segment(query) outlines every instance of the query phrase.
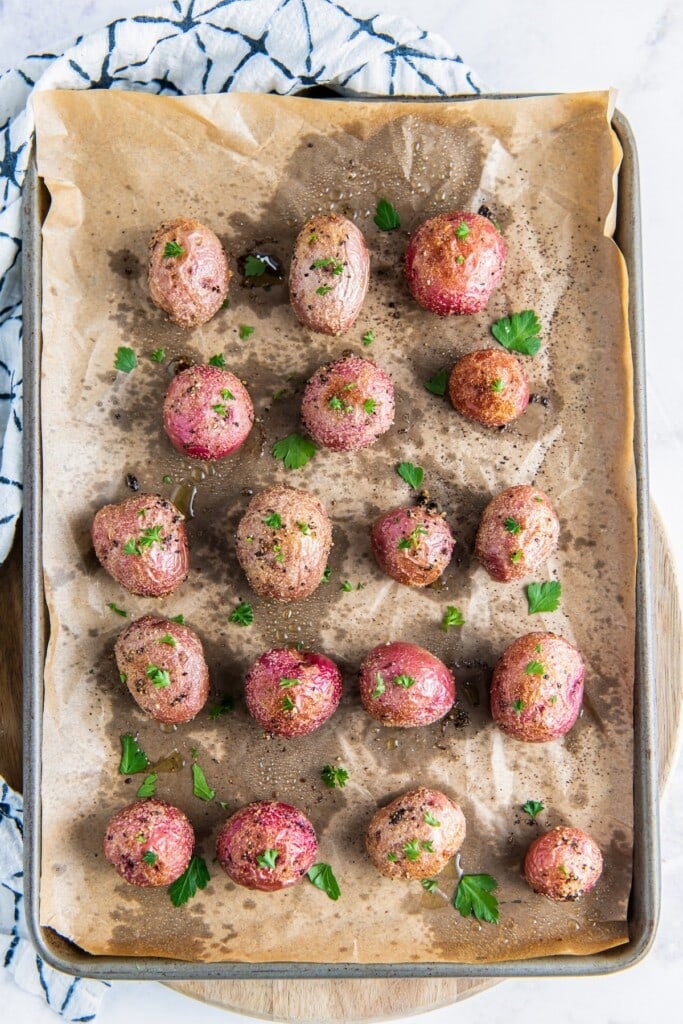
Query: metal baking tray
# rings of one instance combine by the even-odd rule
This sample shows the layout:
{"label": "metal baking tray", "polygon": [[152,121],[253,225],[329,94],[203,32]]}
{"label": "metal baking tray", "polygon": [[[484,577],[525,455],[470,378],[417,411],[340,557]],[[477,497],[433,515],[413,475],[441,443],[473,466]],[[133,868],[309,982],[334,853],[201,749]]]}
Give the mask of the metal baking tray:
{"label": "metal baking tray", "polygon": [[[46,962],[63,972],[103,979],[288,979],[309,978],[583,976],[611,973],[634,965],[646,955],[654,939],[659,911],[660,883],[656,708],[654,667],[650,522],[646,424],[645,363],[642,291],[640,205],[637,155],[633,134],[625,117],[617,110],[611,122],[624,152],[619,172],[616,241],[626,260],[629,282],[628,315],[632,349],[638,555],[636,589],[636,627],[634,717],[634,825],[633,876],[628,915],[629,942],[603,952],[581,956],[566,955],[480,964],[465,963],[328,964],[320,963],[200,963],[149,957],[96,956],[85,952],[40,921],[41,833],[41,774],[43,675],[49,627],[43,587],[42,544],[41,385],[41,230],[50,199],[31,159],[23,192],[24,424],[24,774],[25,820],[24,869],[27,925],[37,951]],[[494,95],[482,97],[452,97],[448,100],[476,104],[477,99],[504,99],[521,97]],[[315,95],[336,95],[326,90],[316,90]]]}

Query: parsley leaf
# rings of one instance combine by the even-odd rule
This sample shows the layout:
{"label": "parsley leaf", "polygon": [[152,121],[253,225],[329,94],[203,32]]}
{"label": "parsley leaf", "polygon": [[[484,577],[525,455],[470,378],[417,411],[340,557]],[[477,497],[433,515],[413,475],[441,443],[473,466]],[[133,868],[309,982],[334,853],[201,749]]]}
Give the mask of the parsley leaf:
{"label": "parsley leaf", "polygon": [[208,365],[209,365],[223,369],[225,368],[225,360],[223,354],[219,353],[212,356],[208,361]]}
{"label": "parsley leaf", "polygon": [[411,676],[404,674],[393,676],[393,683],[396,685],[406,689],[410,688],[415,684],[416,680]]}
{"label": "parsley leaf", "polygon": [[510,555],[510,560],[512,564],[516,564],[520,562],[523,558],[523,554],[522,550],[518,550],[513,551]]}
{"label": "parsley leaf", "polygon": [[286,712],[290,712],[294,710],[296,706],[295,701],[287,694],[281,701],[281,709]]}
{"label": "parsley leaf", "polygon": [[463,240],[467,238],[470,233],[470,229],[466,221],[462,220],[459,224],[455,232],[456,236],[459,240]]}
{"label": "parsley leaf", "polygon": [[122,754],[119,767],[119,774],[130,775],[140,773],[144,771],[149,765],[149,760],[146,754],[139,746],[135,736],[131,734],[125,734],[120,736],[120,740],[122,749]]}
{"label": "parsley leaf", "polygon": [[307,536],[311,534],[311,530],[309,524],[306,522],[301,521],[297,521],[296,525],[303,534]]}
{"label": "parsley leaf", "polygon": [[498,899],[493,895],[499,883],[489,874],[465,874],[461,877],[453,899],[453,905],[463,917],[474,916],[477,920],[489,923],[498,923],[499,918]]}
{"label": "parsley leaf", "polygon": [[168,887],[168,892],[174,906],[179,907],[195,896],[198,889],[204,889],[211,878],[205,862],[201,856],[193,855],[185,872]]}
{"label": "parsley leaf", "polygon": [[152,351],[150,355],[150,360],[157,363],[163,363],[165,359],[166,355],[166,350],[163,348],[159,348]]}
{"label": "parsley leaf", "polygon": [[363,403],[363,407],[365,412],[369,415],[373,414],[375,411],[377,403],[373,398],[367,398]]}
{"label": "parsley leaf", "polygon": [[328,764],[323,767],[321,773],[321,777],[324,783],[330,788],[343,788],[349,778],[349,773],[344,767],[338,767]]}
{"label": "parsley leaf", "polygon": [[131,347],[120,346],[117,350],[115,357],[114,366],[116,370],[129,374],[138,364],[137,355]]}
{"label": "parsley leaf", "polygon": [[375,339],[374,331],[370,328],[362,337],[362,344],[366,347],[373,343]]}
{"label": "parsley leaf", "polygon": [[180,624],[185,624],[185,618],[183,614],[179,614],[173,617],[172,617],[170,621]]}
{"label": "parsley leaf", "polygon": [[561,582],[552,580],[541,583],[532,583],[527,586],[528,613],[531,614],[555,611],[559,606],[562,590]]}
{"label": "parsley leaf", "polygon": [[491,325],[491,332],[498,342],[509,350],[532,356],[539,351],[541,344],[539,336],[541,325],[536,314],[533,310],[526,310],[520,313],[515,313],[508,317],[502,318]]}
{"label": "parsley leaf", "polygon": [[281,677],[279,683],[280,688],[285,689],[290,688],[296,685],[300,685],[301,680],[297,678]]}
{"label": "parsley leaf", "polygon": [[539,813],[545,809],[543,803],[533,800],[527,800],[525,804],[521,808],[524,813],[528,814],[535,819]]}
{"label": "parsley leaf", "polygon": [[398,860],[398,856],[394,851],[390,851],[387,855],[387,861],[391,862],[395,862]]}
{"label": "parsley leaf", "polygon": [[253,609],[250,603],[246,602],[240,602],[232,612],[228,618],[229,622],[238,624],[244,627],[248,626],[253,622],[254,616]]}
{"label": "parsley leaf", "polygon": [[244,273],[245,277],[258,277],[264,274],[267,268],[266,263],[259,258],[253,255],[248,255],[245,260],[244,265]]}
{"label": "parsley leaf", "polygon": [[375,687],[371,695],[371,699],[376,699],[384,693],[386,689],[386,686],[383,678],[380,673],[377,673],[375,679]]}
{"label": "parsley leaf", "polygon": [[465,620],[461,611],[456,606],[447,606],[447,607],[444,613],[440,628],[446,633],[450,627],[458,627],[465,624]]}
{"label": "parsley leaf", "polygon": [[171,647],[175,648],[177,645],[177,641],[172,635],[167,633],[161,638],[160,638],[159,642]]}
{"label": "parsley leaf", "polygon": [[163,257],[164,259],[180,257],[184,252],[183,247],[175,241],[168,241],[165,245],[163,253]]}
{"label": "parsley leaf", "polygon": [[345,580],[340,586],[340,590],[346,592],[350,592],[353,590],[353,586],[349,580]]}
{"label": "parsley leaf", "polygon": [[272,870],[276,867],[276,862],[280,855],[278,850],[272,848],[268,848],[263,851],[263,853],[256,856],[257,865],[262,868]]}
{"label": "parsley leaf", "polygon": [[422,483],[424,475],[423,469],[408,462],[401,462],[396,467],[396,472],[412,489],[417,490]]}
{"label": "parsley leaf", "polygon": [[341,894],[340,888],[332,869],[332,867],[328,864],[321,862],[311,866],[307,873],[307,877],[312,884],[326,893],[329,898],[334,901],[338,900]]}
{"label": "parsley leaf", "polygon": [[538,676],[542,676],[545,670],[543,665],[539,662],[535,660],[531,660],[533,661],[528,662],[525,668],[525,674],[529,675]]}
{"label": "parsley leaf", "polygon": [[203,770],[195,761],[191,765],[193,781],[193,792],[195,796],[205,801],[211,801],[215,796],[215,790],[209,787]]}
{"label": "parsley leaf", "polygon": [[409,861],[414,862],[418,860],[421,854],[420,844],[419,840],[415,839],[406,842],[402,848],[405,855]]}
{"label": "parsley leaf", "polygon": [[317,446],[310,440],[295,432],[276,442],[271,452],[275,458],[282,460],[286,469],[299,469],[306,465],[317,451]]}
{"label": "parsley leaf", "polygon": [[322,285],[317,288],[315,293],[318,295],[323,296],[333,290],[331,286],[326,285]]}
{"label": "parsley leaf", "polygon": [[423,535],[427,535],[428,532],[426,528],[418,524],[411,532],[408,537],[401,537],[396,548],[399,550],[408,550],[419,547],[419,536]]}
{"label": "parsley leaf", "polygon": [[343,263],[340,262],[331,257],[315,259],[311,265],[311,269],[317,269],[330,268],[335,276],[339,276],[343,271]]}
{"label": "parsley leaf", "polygon": [[154,851],[149,849],[143,854],[142,861],[150,865],[154,865],[158,858],[158,854]]}
{"label": "parsley leaf", "polygon": [[234,709],[234,700],[232,696],[228,694],[224,694],[220,699],[220,700],[209,712],[209,716],[211,720],[215,720],[221,716],[221,715],[231,713]]}
{"label": "parsley leaf", "polygon": [[423,820],[428,824],[433,827],[440,827],[441,823],[432,815],[430,811],[425,811],[423,816]]}
{"label": "parsley leaf", "polygon": [[391,203],[385,198],[381,198],[377,204],[374,222],[381,231],[389,231],[394,230],[400,227],[400,217],[398,213]]}
{"label": "parsley leaf", "polygon": [[163,689],[168,688],[171,684],[170,672],[153,664],[148,664],[146,670],[146,676],[153,684],[158,689]]}
{"label": "parsley leaf", "polygon": [[513,517],[507,517],[504,522],[504,526],[505,530],[513,535],[518,535],[521,531],[521,526],[519,522]]}
{"label": "parsley leaf", "polygon": [[269,527],[277,530],[281,529],[282,525],[282,519],[280,514],[276,512],[272,512],[267,516],[263,519],[263,523]]}
{"label": "parsley leaf", "polygon": [[166,474],[162,477],[162,483],[167,484],[171,484],[172,482],[172,478],[170,475]]}
{"label": "parsley leaf", "polygon": [[255,327],[244,324],[239,324],[239,336],[240,340],[245,340],[249,338],[255,331]]}
{"label": "parsley leaf", "polygon": [[444,396],[446,392],[448,379],[448,372],[445,368],[438,371],[434,376],[424,383],[424,388],[429,392],[438,396]]}
{"label": "parsley leaf", "polygon": [[512,701],[512,708],[516,714],[521,714],[521,713],[525,706],[525,702],[519,698]]}
{"label": "parsley leaf", "polygon": [[420,880],[421,885],[425,891],[431,893],[437,890],[438,886],[438,882],[434,879],[424,878]]}
{"label": "parsley leaf", "polygon": [[157,773],[152,773],[147,775],[136,792],[136,796],[142,798],[146,798],[154,796],[156,789],[156,785],[158,776]]}
{"label": "parsley leaf", "polygon": [[127,612],[123,609],[117,606],[114,602],[110,602],[107,606],[111,611],[122,617],[127,617]]}
{"label": "parsley leaf", "polygon": [[496,378],[490,386],[490,390],[495,393],[502,393],[505,387],[503,380],[500,378]]}
{"label": "parsley leaf", "polygon": [[323,573],[322,579],[321,583],[329,583],[331,576],[332,570],[330,566],[326,566],[326,567]]}

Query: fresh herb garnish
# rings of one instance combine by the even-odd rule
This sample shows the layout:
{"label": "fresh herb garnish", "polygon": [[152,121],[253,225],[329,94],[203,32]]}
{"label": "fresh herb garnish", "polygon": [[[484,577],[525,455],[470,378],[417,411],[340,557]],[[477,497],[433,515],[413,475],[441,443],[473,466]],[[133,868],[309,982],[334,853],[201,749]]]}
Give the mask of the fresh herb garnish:
{"label": "fresh herb garnish", "polygon": [[170,634],[166,633],[162,638],[160,638],[159,642],[171,647],[175,648],[177,646],[177,642],[175,638]]}
{"label": "fresh herb garnish", "polygon": [[533,800],[527,800],[525,804],[521,808],[523,812],[529,815],[534,819],[544,810],[544,806],[541,802]]}
{"label": "fresh herb garnish", "polygon": [[310,535],[311,532],[309,524],[306,522],[301,522],[297,521],[296,525],[301,532],[305,535]]}
{"label": "fresh herb garnish", "polygon": [[215,796],[215,790],[209,787],[203,769],[195,762],[192,763],[193,792],[196,797],[205,801],[211,801]]}
{"label": "fresh herb garnish", "polygon": [[205,862],[201,856],[193,855],[185,872],[168,887],[169,896],[174,906],[179,907],[195,896],[198,889],[204,889],[211,878]]}
{"label": "fresh herb garnish", "polygon": [[157,773],[152,773],[147,775],[136,792],[136,796],[142,798],[146,798],[154,796],[156,789],[156,785],[158,776]]}
{"label": "fresh herb garnish", "polygon": [[328,401],[328,405],[331,409],[345,413],[350,413],[352,410],[352,406],[345,402],[337,396],[332,396]]}
{"label": "fresh herb garnish", "polygon": [[323,296],[333,290],[332,286],[324,285],[320,285],[316,290],[316,295]]}
{"label": "fresh herb garnish", "polygon": [[223,354],[219,353],[212,356],[208,361],[209,365],[223,369],[225,368],[225,360]]}
{"label": "fresh herb garnish", "polygon": [[425,811],[423,816],[423,820],[428,824],[433,827],[440,827],[441,823],[432,815],[430,811]]}
{"label": "fresh herb garnish", "polygon": [[394,851],[390,851],[387,855],[387,860],[390,862],[395,862],[398,860],[398,856]]}
{"label": "fresh herb garnish", "polygon": [[255,331],[255,327],[244,324],[239,324],[239,336],[240,340],[245,340],[249,338]]}
{"label": "fresh herb garnish", "polygon": [[497,378],[490,384],[490,390],[495,393],[502,393],[505,387],[504,382],[501,378]]}
{"label": "fresh herb garnish", "polygon": [[459,223],[455,233],[458,239],[463,240],[467,238],[470,233],[470,229],[466,221],[464,220]]}
{"label": "fresh herb garnish", "polygon": [[432,853],[434,852],[433,845],[433,840],[423,840],[420,844],[421,849],[427,852]]}
{"label": "fresh herb garnish", "polygon": [[416,681],[412,676],[405,674],[401,674],[393,677],[393,683],[396,685],[406,689],[410,688],[414,685]]}
{"label": "fresh herb garnish", "polygon": [[376,699],[384,693],[386,689],[386,686],[383,678],[380,673],[376,673],[375,680],[375,687],[371,695],[371,699]]}
{"label": "fresh herb garnish", "polygon": [[363,403],[363,407],[365,412],[369,415],[374,414],[377,404],[376,400],[372,398],[367,398]]}
{"label": "fresh herb garnish", "polygon": [[275,542],[272,549],[275,557],[275,561],[280,564],[283,564],[285,560],[285,555],[281,545],[279,542]]}
{"label": "fresh herb garnish", "polygon": [[228,694],[223,694],[218,703],[219,704],[214,705],[209,712],[210,719],[215,720],[222,715],[231,713],[234,709],[235,704],[232,696]]}
{"label": "fresh herb garnish", "polygon": [[275,529],[279,530],[282,526],[282,521],[281,516],[278,512],[273,512],[263,519],[263,523],[269,527]]}
{"label": "fresh herb garnish", "polygon": [[154,865],[158,859],[158,855],[154,850],[148,849],[143,855],[142,860],[146,863],[150,865]]}
{"label": "fresh herb garnish", "polygon": [[286,712],[290,712],[294,710],[296,706],[295,701],[287,694],[281,701],[281,709]]}
{"label": "fresh herb garnish", "polygon": [[137,367],[138,363],[136,354],[131,347],[120,346],[117,350],[115,357],[114,366],[116,370],[123,372],[127,374]]}
{"label": "fresh herb garnish", "polygon": [[152,351],[150,355],[150,360],[157,363],[163,363],[165,359],[166,355],[166,350],[163,348],[159,348]]}
{"label": "fresh herb garnish", "polygon": [[345,580],[340,586],[340,590],[344,592],[350,592],[353,590],[353,586],[349,580]]}
{"label": "fresh herb garnish", "polygon": [[163,253],[163,257],[164,259],[180,257],[184,252],[183,247],[175,241],[168,241],[165,245]]}
{"label": "fresh herb garnish", "polygon": [[304,437],[297,433],[293,433],[276,442],[272,450],[273,457],[282,461],[286,469],[299,469],[306,465],[317,451],[317,446],[309,439]]}
{"label": "fresh herb garnish", "polygon": [[162,477],[162,483],[167,484],[171,484],[172,482],[172,477],[167,474]]}
{"label": "fresh herb garnish", "polygon": [[257,277],[261,276],[265,273],[267,266],[265,262],[259,258],[253,255],[248,255],[244,262],[244,277]]}
{"label": "fresh herb garnish", "polygon": [[504,526],[505,530],[513,535],[519,534],[521,530],[521,526],[519,522],[513,517],[507,517],[504,522]]}
{"label": "fresh herb garnish", "polygon": [[510,560],[512,564],[517,564],[523,559],[523,554],[522,550],[517,550],[513,551],[510,555]]}
{"label": "fresh herb garnish", "polygon": [[171,679],[169,671],[161,668],[153,664],[148,664],[146,670],[146,676],[153,684],[158,689],[163,689],[168,688],[171,684]]}
{"label": "fresh herb garnish", "polygon": [[327,566],[323,573],[322,579],[321,583],[329,583],[331,577],[332,571],[330,566]]}
{"label": "fresh herb garnish", "polygon": [[491,332],[498,342],[509,350],[532,356],[539,351],[541,344],[539,336],[541,329],[541,325],[534,310],[526,310],[520,313],[514,313],[509,317],[501,318],[491,325]]}
{"label": "fresh herb garnish", "polygon": [[438,396],[444,396],[447,388],[448,372],[445,368],[440,370],[432,377],[424,383],[424,386],[427,391]]}
{"label": "fresh herb garnish", "polygon": [[312,884],[324,892],[330,899],[334,901],[338,900],[341,894],[340,888],[332,869],[331,865],[321,862],[311,866],[307,873],[307,877]]}
{"label": "fresh herb garnish", "polygon": [[424,477],[424,473],[423,469],[408,462],[401,462],[396,467],[396,472],[412,489],[417,490],[422,483]]}
{"label": "fresh herb garnish", "polygon": [[139,773],[145,770],[149,765],[149,760],[146,754],[140,747],[135,736],[131,734],[125,734],[120,736],[122,752],[119,768],[119,774],[130,775]]}
{"label": "fresh herb garnish", "polygon": [[228,621],[239,625],[245,627],[249,625],[253,622],[254,616],[253,609],[250,603],[246,602],[240,602],[228,617]]}
{"label": "fresh herb garnish", "polygon": [[362,344],[366,347],[373,343],[375,339],[374,331],[370,328],[362,337]]}
{"label": "fresh herb garnish", "polygon": [[123,550],[125,554],[132,555],[140,555],[141,553],[138,548],[137,541],[133,538],[128,538],[124,545]]}
{"label": "fresh herb garnish", "polygon": [[419,536],[423,535],[427,535],[428,532],[426,528],[418,524],[413,530],[408,537],[402,537],[399,541],[397,546],[399,550],[410,550],[410,549],[419,547]]}
{"label": "fresh herb garnish", "polygon": [[110,602],[107,606],[109,609],[121,617],[127,617],[127,612],[123,609],[117,606],[115,602]]}
{"label": "fresh herb garnish", "polygon": [[498,900],[493,894],[498,886],[497,881],[491,876],[487,874],[463,874],[460,879],[452,901],[454,906],[463,917],[474,916],[477,920],[493,924],[498,923],[499,917]]}
{"label": "fresh herb garnish", "polygon": [[227,388],[223,388],[221,391],[221,396],[224,401],[235,401],[234,396],[231,391]]}
{"label": "fresh herb garnish", "polygon": [[465,624],[465,620],[461,611],[456,606],[447,606],[447,607],[444,613],[440,628],[446,633],[450,627],[458,627]]}
{"label": "fresh herb garnish", "polygon": [[185,624],[185,618],[183,614],[179,614],[173,617],[172,617],[170,621],[180,624]]}
{"label": "fresh herb garnish", "polygon": [[521,713],[525,706],[525,702],[521,699],[517,698],[512,703],[512,708],[516,714],[521,714]]}
{"label": "fresh herb garnish", "polygon": [[276,862],[280,855],[278,850],[271,848],[267,848],[260,854],[256,856],[257,865],[262,868],[272,870],[276,867]]}
{"label": "fresh herb garnish", "polygon": [[421,885],[425,891],[431,893],[437,890],[438,886],[438,882],[434,879],[424,878],[419,881]]}
{"label": "fresh herb garnish", "polygon": [[343,263],[332,258],[328,257],[329,258],[323,258],[317,259],[312,263],[311,268],[316,269],[330,268],[333,274],[337,276],[341,275],[343,271]]}
{"label": "fresh herb garnish", "polygon": [[418,860],[421,854],[420,844],[419,840],[415,839],[406,842],[402,848],[405,855],[409,861],[414,862]]}
{"label": "fresh herb garnish", "polygon": [[533,661],[528,662],[525,669],[525,673],[528,675],[539,676],[543,675],[545,670],[543,665],[539,662],[535,660],[531,660]]}
{"label": "fresh herb garnish", "polygon": [[462,254],[458,254],[456,258],[456,264],[461,265],[465,263],[465,258]]}
{"label": "fresh herb garnish", "polygon": [[290,688],[296,685],[300,685],[301,680],[297,678],[281,677],[279,683],[280,688],[285,689]]}
{"label": "fresh herb garnish", "polygon": [[376,213],[373,219],[378,228],[383,231],[389,231],[394,230],[400,227],[400,217],[398,213],[391,203],[386,198],[382,198],[377,202]]}
{"label": "fresh herb garnish", "polygon": [[528,613],[531,614],[554,611],[558,608],[562,592],[561,582],[552,580],[541,583],[531,583],[526,588],[528,604]]}
{"label": "fresh herb garnish", "polygon": [[343,788],[349,778],[349,772],[344,768],[326,764],[321,771],[321,777],[324,783],[330,788]]}

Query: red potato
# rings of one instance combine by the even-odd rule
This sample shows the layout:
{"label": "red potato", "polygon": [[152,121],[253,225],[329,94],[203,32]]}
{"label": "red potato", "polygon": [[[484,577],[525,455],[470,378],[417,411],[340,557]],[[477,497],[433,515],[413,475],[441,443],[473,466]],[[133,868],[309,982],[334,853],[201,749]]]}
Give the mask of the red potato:
{"label": "red potato", "polygon": [[494,580],[505,582],[521,579],[536,571],[548,560],[557,547],[560,526],[558,518],[547,494],[530,485],[520,485],[505,490],[492,499],[484,511],[475,542],[475,556]]}
{"label": "red potato", "polygon": [[452,368],[448,384],[449,397],[455,409],[462,415],[487,427],[500,427],[512,422],[526,409],[529,401],[529,388],[525,372],[517,359],[506,351],[494,349],[484,349],[470,352],[459,359]]}
{"label": "red potato", "polygon": [[506,245],[500,233],[488,218],[469,212],[457,211],[438,215],[422,223],[411,235],[405,256],[404,271],[408,287],[415,300],[426,309],[441,316],[478,313],[485,308],[492,292],[501,284],[507,253]]}
{"label": "red potato", "polygon": [[296,240],[289,276],[290,301],[294,312],[300,322],[312,330],[331,335],[338,335],[348,330],[358,317],[367,292],[369,280],[369,255],[362,232],[349,220],[339,214],[319,215],[310,219],[301,230]]}
{"label": "red potato", "polygon": [[152,299],[156,306],[168,314],[171,320],[183,327],[190,328],[203,324],[210,320],[221,307],[227,296],[231,275],[226,256],[219,239],[212,230],[195,220],[179,218],[170,222],[162,223],[152,236],[149,245],[148,281]]}
{"label": "red potato", "polygon": [[301,600],[309,595],[320,585],[332,543],[331,522],[321,503],[310,493],[281,485],[275,485],[253,496],[237,528],[237,557],[254,591],[261,596],[284,601]]}
{"label": "red potato", "polygon": [[200,639],[189,627],[157,615],[147,615],[130,623],[118,636],[114,650],[120,677],[141,709],[151,717],[163,723],[178,724],[193,719],[206,703],[209,692],[209,673]]}
{"label": "red potato", "polygon": [[441,719],[450,709],[455,699],[455,683],[452,673],[437,657],[417,645],[401,642],[380,644],[367,655],[360,668],[359,681],[361,700],[366,711],[385,726],[411,727],[426,725]]}
{"label": "red potato", "polygon": [[527,882],[534,891],[555,901],[573,901],[594,888],[602,873],[603,861],[601,851],[593,839],[578,827],[558,826],[539,837],[531,844],[525,856],[524,871]]}
{"label": "red potato", "polygon": [[249,713],[269,733],[287,738],[298,737],[309,733],[322,726],[338,707],[342,693],[342,676],[336,665],[324,655],[288,648],[271,650],[261,655],[252,666],[245,681],[245,697]]}
{"label": "red potato", "polygon": [[101,564],[119,584],[134,594],[141,596],[158,597],[167,595],[175,591],[187,577],[189,572],[189,553],[183,514],[171,503],[158,495],[138,494],[120,503],[107,505],[96,513],[92,526],[92,539],[96,555]]}
{"label": "red potato", "polygon": [[466,822],[461,808],[441,791],[424,788],[418,788],[400,796],[374,814],[366,834],[366,848],[372,862],[379,872],[390,878],[411,879],[431,878],[440,872],[461,847],[466,834]]}
{"label": "red potato", "polygon": [[132,802],[117,812],[107,824],[103,845],[105,857],[111,862],[119,875],[131,884],[142,887],[165,886],[171,884],[186,870],[191,858],[195,841],[194,831],[187,817],[180,809],[156,798]]}
{"label": "red potato", "polygon": [[585,668],[579,651],[565,639],[552,633],[536,632],[524,635],[513,642],[505,651],[495,667],[491,684],[491,710],[494,720],[505,733],[519,740],[529,742],[546,742],[562,736],[574,725],[580,710],[583,696]]}
{"label": "red potato", "polygon": [[455,542],[450,529],[443,516],[428,505],[419,505],[414,507],[396,508],[381,515],[373,524],[371,534],[372,550],[378,565],[387,575],[403,584],[420,587],[427,586],[440,577],[450,561]]}
{"label": "red potato", "polygon": [[194,365],[176,375],[167,389],[163,410],[164,428],[173,446],[182,454],[201,460],[216,460],[231,455],[242,445],[250,433],[254,420],[253,405],[247,389],[237,377],[228,371],[209,365]]}
{"label": "red potato", "polygon": [[317,443],[333,451],[354,451],[368,447],[390,428],[394,420],[394,389],[390,375],[370,360],[348,353],[340,358],[319,368],[306,384],[302,401],[302,420],[306,429]]}
{"label": "red potato", "polygon": [[273,892],[297,883],[313,864],[317,853],[317,841],[313,825],[301,811],[285,803],[273,801],[252,803],[240,809],[228,819],[217,837],[216,852],[221,866],[233,881],[250,889]]}

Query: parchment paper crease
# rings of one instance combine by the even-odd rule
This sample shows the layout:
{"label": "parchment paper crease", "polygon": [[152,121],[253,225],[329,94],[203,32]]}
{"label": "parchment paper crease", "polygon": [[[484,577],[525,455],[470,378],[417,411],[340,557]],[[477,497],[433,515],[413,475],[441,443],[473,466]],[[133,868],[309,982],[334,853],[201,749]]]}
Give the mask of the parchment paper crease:
{"label": "parchment paper crease", "polygon": [[[611,97],[606,93],[531,99],[440,103],[347,102],[246,95],[177,99],[96,91],[36,96],[38,163],[53,200],[44,228],[43,396],[44,557],[51,626],[44,721],[42,921],[93,953],[146,954],[210,961],[487,961],[562,952],[586,953],[624,942],[631,873],[635,522],[630,359],[625,316],[627,293],[623,260],[610,236],[619,148],[609,124]],[[307,332],[293,319],[284,284],[265,291],[232,284],[229,309],[190,334],[165,321],[148,298],[145,276],[146,242],[159,221],[185,214],[215,228],[234,259],[256,248],[288,260],[298,228],[312,213],[329,209],[351,215],[366,234],[372,257],[372,284],[361,318],[346,336],[334,340]],[[187,811],[212,874],[208,888],[179,910],[163,891],[139,891],[122,882],[101,855],[101,836],[110,814],[134,797],[138,782],[118,775],[119,735],[132,730],[152,760],[177,749],[189,763],[193,746],[217,797],[208,805],[192,796],[189,767],[161,776],[157,793]],[[377,804],[416,784],[439,786],[462,804],[469,827],[462,854],[465,871],[491,873],[499,880],[500,926],[481,925],[415,885],[389,882],[377,875],[365,857],[362,834]],[[234,529],[251,493],[277,480],[308,488],[322,499],[335,523],[331,581],[299,606],[281,607],[254,599],[234,558]],[[133,617],[153,609],[185,616],[205,641],[215,696],[234,694],[236,712],[212,722],[206,712],[171,734],[143,718],[118,680],[111,649],[122,621],[106,607],[113,600]],[[175,596],[160,602],[129,597],[96,564],[88,536],[98,506],[128,497],[125,474],[134,474],[142,490],[172,496],[181,480],[197,484],[190,578]],[[401,258],[409,231],[430,214],[489,205],[508,242],[509,258],[504,284],[481,315],[438,319],[416,307],[402,285]],[[300,385],[320,363],[349,347],[373,358],[392,373],[397,391],[396,426],[370,450],[352,456],[319,452],[306,468],[289,474],[269,453],[274,441],[299,427]],[[504,737],[490,722],[487,687],[495,660],[514,637],[539,627],[557,631],[578,645],[588,666],[583,716],[565,739],[537,747]],[[306,882],[274,896],[235,887],[213,862],[215,835],[229,812],[249,800],[276,797],[296,804],[310,816],[343,891],[337,904]],[[490,497],[506,486],[534,481],[551,495],[562,521],[561,548],[537,579],[561,578],[565,596],[557,613],[529,617],[522,584],[495,585],[470,557],[477,520]],[[487,330],[494,319],[530,307],[543,322],[543,346],[537,358],[522,358],[537,401],[504,433],[475,427],[423,388],[423,382],[467,350],[494,344]],[[242,452],[216,467],[197,467],[172,451],[160,426],[170,361],[179,356],[205,361],[217,351],[248,384],[259,420]],[[300,641],[337,659],[346,674],[344,703],[331,721],[311,737],[289,742],[266,737],[247,716],[240,693],[249,661],[271,645]],[[378,728],[361,709],[354,680],[358,665],[371,645],[400,637],[423,645],[454,666],[460,703],[446,721],[417,731]],[[420,593],[384,578],[370,556],[369,525],[378,513],[413,498],[393,468],[404,459],[425,468],[425,486],[446,512],[458,545],[442,585]],[[525,849],[540,830],[564,821],[584,828],[600,842],[606,869],[596,892],[575,904],[556,906],[530,892],[519,870]],[[401,212],[401,231],[381,234],[371,220],[379,197],[387,196]],[[344,764],[352,778],[342,791],[325,788],[319,770],[328,762]],[[133,346],[140,364],[129,376],[113,371],[117,346]],[[247,630],[226,621],[239,599],[253,601],[255,622]],[[461,608],[467,624],[446,634],[438,628],[447,603]],[[530,797],[546,804],[536,826],[519,809]],[[168,350],[165,366],[148,359],[157,346]],[[256,327],[249,340],[238,340],[240,323]],[[368,350],[360,340],[371,327],[377,339]],[[455,877],[446,870],[441,887],[450,894]]]}

